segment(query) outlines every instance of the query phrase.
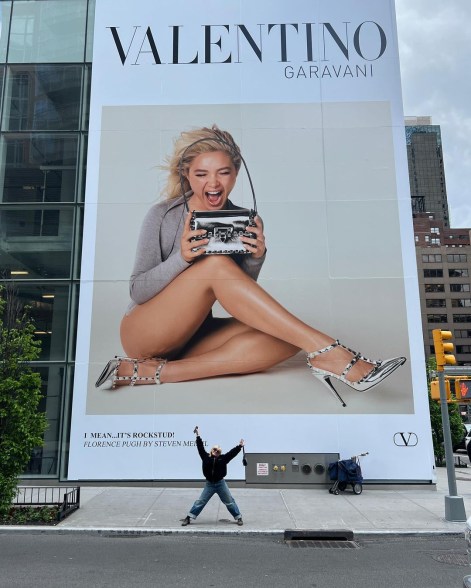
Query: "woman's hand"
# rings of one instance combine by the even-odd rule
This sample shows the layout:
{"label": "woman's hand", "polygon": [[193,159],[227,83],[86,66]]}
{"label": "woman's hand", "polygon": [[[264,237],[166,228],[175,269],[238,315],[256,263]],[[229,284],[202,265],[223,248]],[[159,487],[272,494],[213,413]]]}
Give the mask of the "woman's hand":
{"label": "woman's hand", "polygon": [[[204,246],[210,241],[206,238],[196,241],[191,240],[196,237],[200,237],[206,234],[206,230],[202,229],[195,230],[191,230],[190,224],[191,216],[191,212],[189,212],[185,221],[180,245],[181,247],[181,254],[184,260],[188,263],[192,263],[199,257],[205,254],[206,251]],[[194,252],[193,248],[198,248],[198,250]]]}
{"label": "woman's hand", "polygon": [[243,236],[242,235],[241,240],[244,244],[245,248],[251,253],[253,258],[259,258],[263,256],[266,251],[265,238],[263,231],[263,223],[261,218],[258,215],[254,218],[255,226],[248,226],[247,231],[252,233],[256,236],[252,238]]}
{"label": "woman's hand", "polygon": [[241,439],[239,443],[240,446],[243,447],[245,443],[244,440],[245,439]]}

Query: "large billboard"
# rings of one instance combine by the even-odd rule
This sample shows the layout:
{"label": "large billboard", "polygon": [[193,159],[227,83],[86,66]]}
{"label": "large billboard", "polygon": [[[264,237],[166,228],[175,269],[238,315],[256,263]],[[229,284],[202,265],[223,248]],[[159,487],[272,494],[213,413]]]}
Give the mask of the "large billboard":
{"label": "large billboard", "polygon": [[[212,0],[202,7],[188,0],[171,2],[98,0],[96,8],[79,322],[69,464],[69,479],[191,479],[200,477],[200,465],[195,458],[193,427],[199,425],[206,439],[230,448],[243,436],[250,452],[338,453],[343,457],[369,451],[362,465],[365,479],[430,481],[434,476],[423,353],[393,0],[336,1]],[[190,211],[203,201],[205,209],[228,208],[227,195],[235,207],[253,208],[252,182],[259,210],[255,233],[245,239],[248,255],[196,255],[189,239],[191,229],[180,193],[185,191]],[[181,145],[187,146],[215,125],[233,138],[249,170],[233,168],[233,147],[207,159],[205,149],[185,166]],[[115,388],[94,385],[107,363],[115,356],[140,360],[121,362],[116,376],[150,377],[145,381],[117,380]],[[367,379],[353,387],[335,378],[347,368],[355,354],[342,347],[325,350],[335,340],[363,354],[343,376],[349,381]],[[173,185],[173,199],[166,200],[176,160],[182,187]],[[372,364],[367,359],[405,357],[396,364]],[[232,470],[236,479],[245,477],[241,464]],[[325,349],[310,357],[311,371],[305,354]]]}

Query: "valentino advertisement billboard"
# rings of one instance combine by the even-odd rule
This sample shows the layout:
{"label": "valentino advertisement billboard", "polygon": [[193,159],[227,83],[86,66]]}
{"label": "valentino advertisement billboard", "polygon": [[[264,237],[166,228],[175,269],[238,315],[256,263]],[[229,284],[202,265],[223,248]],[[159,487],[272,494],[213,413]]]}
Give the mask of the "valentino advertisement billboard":
{"label": "valentino advertisement billboard", "polygon": [[[76,368],[70,446],[69,479],[178,480],[201,478],[200,465],[195,456],[193,428],[198,424],[204,439],[228,449],[244,437],[249,453],[339,453],[342,458],[369,451],[361,466],[366,480],[430,480],[434,478],[406,155],[394,5],[393,0],[283,1],[273,0],[207,1],[204,6],[185,0],[171,2],[98,0],[96,5],[86,199]],[[241,463],[233,468],[234,478],[245,478]]]}

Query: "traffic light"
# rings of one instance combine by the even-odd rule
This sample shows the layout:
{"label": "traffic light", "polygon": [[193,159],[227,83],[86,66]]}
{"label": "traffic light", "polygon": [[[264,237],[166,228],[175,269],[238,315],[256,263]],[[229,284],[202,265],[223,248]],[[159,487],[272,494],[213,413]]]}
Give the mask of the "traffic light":
{"label": "traffic light", "polygon": [[[440,401],[439,381],[437,379],[431,381],[431,396],[432,400],[435,400]],[[445,380],[445,382],[446,398],[447,402],[452,402],[450,384],[449,380]]]}
{"label": "traffic light", "polygon": [[455,395],[457,400],[471,400],[471,380],[460,380],[456,379],[455,382]]}
{"label": "traffic light", "polygon": [[443,371],[445,364],[456,365],[456,357],[450,352],[454,352],[454,345],[450,342],[444,342],[452,338],[452,332],[438,329],[432,330],[433,337],[435,354],[436,358],[437,368],[438,371]]}

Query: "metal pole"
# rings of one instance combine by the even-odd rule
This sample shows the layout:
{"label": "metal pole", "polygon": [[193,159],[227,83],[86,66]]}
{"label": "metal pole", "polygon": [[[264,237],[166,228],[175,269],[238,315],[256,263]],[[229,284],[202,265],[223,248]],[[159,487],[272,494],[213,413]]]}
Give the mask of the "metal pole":
{"label": "metal pole", "polygon": [[462,376],[467,376],[471,375],[471,367],[469,366],[444,366],[443,371],[446,375],[448,375],[457,377]]}
{"label": "metal pole", "polygon": [[438,372],[439,385],[441,410],[443,431],[446,464],[448,479],[449,492],[451,496],[457,496],[457,490],[454,463],[454,459],[452,446],[448,407],[446,400],[446,396],[445,377],[443,372]]}
{"label": "metal pole", "polygon": [[448,479],[449,495],[445,497],[445,519],[449,521],[453,521],[457,522],[466,521],[466,516],[463,498],[457,495],[457,491],[451,435],[448,408],[446,400],[446,396],[445,375],[443,371],[438,371],[440,398],[443,432],[447,473]]}

